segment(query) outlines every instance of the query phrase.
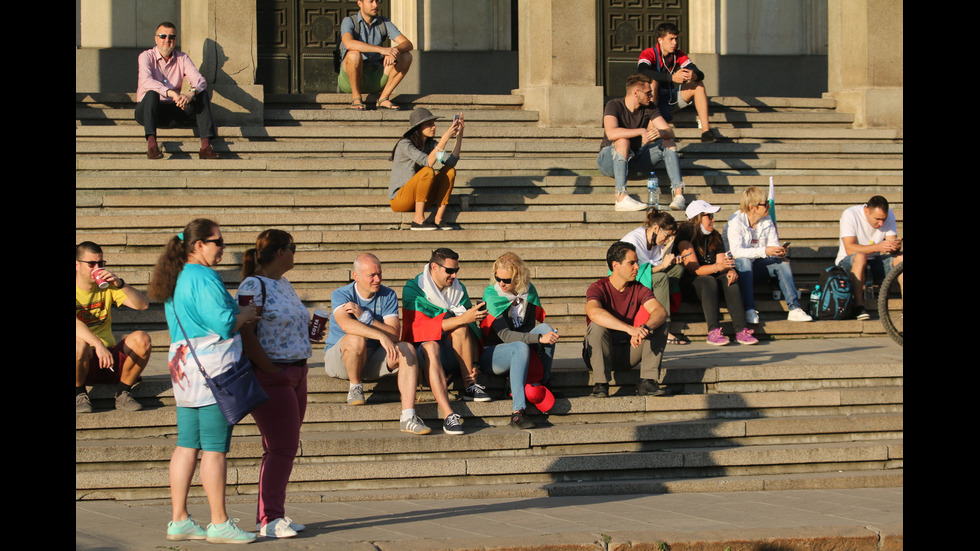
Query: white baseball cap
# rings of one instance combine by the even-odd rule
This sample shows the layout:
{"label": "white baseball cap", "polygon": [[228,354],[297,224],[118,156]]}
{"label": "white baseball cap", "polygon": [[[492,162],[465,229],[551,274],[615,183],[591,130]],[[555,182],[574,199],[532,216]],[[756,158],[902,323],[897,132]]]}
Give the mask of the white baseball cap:
{"label": "white baseball cap", "polygon": [[712,205],[706,201],[698,199],[694,201],[687,206],[685,213],[688,220],[699,214],[704,213],[715,213],[719,211],[721,207]]}

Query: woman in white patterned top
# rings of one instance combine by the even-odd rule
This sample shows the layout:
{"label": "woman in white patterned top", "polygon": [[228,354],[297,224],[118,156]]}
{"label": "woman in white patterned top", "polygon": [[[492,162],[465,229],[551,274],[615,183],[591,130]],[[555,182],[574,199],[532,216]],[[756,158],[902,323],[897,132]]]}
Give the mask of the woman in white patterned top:
{"label": "woman in white patterned top", "polygon": [[310,315],[284,274],[294,266],[295,245],[290,234],[282,230],[268,229],[258,236],[256,247],[247,251],[243,259],[242,282],[238,290],[239,303],[246,296],[251,296],[261,315],[258,323],[242,330],[245,350],[253,364],[259,381],[269,396],[269,400],[251,413],[262,435],[263,451],[259,483],[259,497],[256,521],[260,528],[260,535],[270,537],[293,537],[304,527],[291,521],[284,513],[285,492],[299,443],[299,436],[307,405],[307,361],[312,352],[308,330]]}

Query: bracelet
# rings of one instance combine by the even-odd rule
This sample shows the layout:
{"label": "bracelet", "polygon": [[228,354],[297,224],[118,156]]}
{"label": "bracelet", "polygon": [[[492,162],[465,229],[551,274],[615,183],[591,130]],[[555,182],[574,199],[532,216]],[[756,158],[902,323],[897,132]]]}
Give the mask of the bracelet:
{"label": "bracelet", "polygon": [[125,287],[126,285],[125,281],[121,278],[117,278],[117,281],[119,284],[117,288],[117,289],[121,289]]}

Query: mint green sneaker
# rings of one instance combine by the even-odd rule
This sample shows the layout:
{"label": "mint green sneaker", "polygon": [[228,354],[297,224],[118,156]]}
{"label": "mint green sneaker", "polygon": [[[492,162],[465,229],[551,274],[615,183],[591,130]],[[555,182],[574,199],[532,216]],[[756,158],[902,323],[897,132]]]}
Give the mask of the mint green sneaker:
{"label": "mint green sneaker", "polygon": [[235,523],[240,519],[233,519],[229,518],[226,522],[218,525],[209,524],[207,530],[207,535],[206,539],[208,543],[246,544],[255,541],[257,537],[255,533],[242,531]]}
{"label": "mint green sneaker", "polygon": [[195,522],[189,516],[185,520],[178,522],[171,521],[168,525],[167,534],[167,539],[173,541],[196,540],[203,540],[207,538],[207,531]]}

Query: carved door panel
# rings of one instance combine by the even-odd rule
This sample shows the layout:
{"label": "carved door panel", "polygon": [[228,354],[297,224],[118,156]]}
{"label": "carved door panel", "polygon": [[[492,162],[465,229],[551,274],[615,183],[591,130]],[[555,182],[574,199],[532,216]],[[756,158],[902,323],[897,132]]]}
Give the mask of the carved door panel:
{"label": "carved door panel", "polygon": [[640,52],[656,43],[655,27],[664,22],[673,22],[681,31],[679,48],[687,50],[688,10],[688,0],[599,0],[598,43],[599,50],[597,58],[600,66],[596,69],[600,83],[608,97],[620,97],[625,94],[624,83],[627,76],[635,72]]}
{"label": "carved door panel", "polygon": [[336,92],[340,24],[344,17],[357,11],[356,0],[257,0],[258,28],[258,83],[263,84],[267,94],[276,93],[280,94],[299,93],[310,94]]}

